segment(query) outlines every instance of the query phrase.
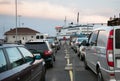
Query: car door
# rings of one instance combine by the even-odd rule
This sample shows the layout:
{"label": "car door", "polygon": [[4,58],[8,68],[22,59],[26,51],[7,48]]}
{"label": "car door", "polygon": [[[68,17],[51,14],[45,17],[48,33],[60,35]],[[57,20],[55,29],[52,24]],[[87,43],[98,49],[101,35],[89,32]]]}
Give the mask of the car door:
{"label": "car door", "polygon": [[19,73],[17,73],[17,72],[13,70],[9,70],[9,66],[8,68],[9,64],[8,66],[6,55],[4,51],[2,50],[4,49],[0,49],[0,81],[18,81]]}
{"label": "car door", "polygon": [[[42,75],[42,68],[43,64],[42,63],[42,59],[40,60],[33,60],[33,56],[27,49],[22,47],[18,47],[21,52],[23,55],[26,61],[26,63],[29,63],[27,64],[30,66],[25,69],[24,70],[25,73],[31,73],[31,77],[30,75],[31,79],[30,77],[31,80],[28,81],[39,81]],[[24,75],[20,75],[24,77],[26,74],[22,74]]]}
{"label": "car door", "polygon": [[120,73],[120,27],[114,27],[114,37],[113,35],[114,39],[114,62],[115,74],[116,80],[120,80],[120,75],[119,77]]}
{"label": "car door", "polygon": [[[9,78],[13,78],[12,79],[12,80],[9,81],[30,81],[30,71],[26,70],[24,70],[27,66],[26,67],[25,62],[19,50],[15,47],[8,47],[6,48],[5,49],[5,50],[7,54],[9,62],[10,69],[8,75],[12,74],[11,75]],[[13,79],[14,78],[12,77],[16,77],[16,79]],[[22,78],[21,75],[24,75]],[[5,81],[7,81],[6,79]]]}
{"label": "car door", "polygon": [[31,77],[31,68],[30,63],[25,62],[25,59],[24,61],[23,57],[21,53],[23,51],[19,51],[17,47],[13,47],[9,48],[6,48],[6,51],[8,55],[10,62],[12,70],[15,70],[13,71],[19,73],[19,78],[18,76],[17,80],[22,81],[30,81]]}
{"label": "car door", "polygon": [[89,41],[89,45],[86,49],[86,55],[87,53],[86,57],[87,55],[86,59],[87,58],[88,65],[94,72],[96,68],[96,66],[95,68],[96,64],[96,63],[98,59],[97,54],[96,50],[97,52],[96,48],[97,44],[98,32],[99,31],[94,31],[91,35]]}

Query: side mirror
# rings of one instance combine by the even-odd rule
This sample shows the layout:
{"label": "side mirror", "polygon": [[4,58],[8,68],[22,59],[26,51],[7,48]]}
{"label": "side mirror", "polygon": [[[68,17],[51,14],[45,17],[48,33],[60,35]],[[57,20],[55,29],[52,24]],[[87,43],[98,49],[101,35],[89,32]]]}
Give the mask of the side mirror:
{"label": "side mirror", "polygon": [[40,54],[34,54],[35,61],[36,60],[40,60],[42,58]]}

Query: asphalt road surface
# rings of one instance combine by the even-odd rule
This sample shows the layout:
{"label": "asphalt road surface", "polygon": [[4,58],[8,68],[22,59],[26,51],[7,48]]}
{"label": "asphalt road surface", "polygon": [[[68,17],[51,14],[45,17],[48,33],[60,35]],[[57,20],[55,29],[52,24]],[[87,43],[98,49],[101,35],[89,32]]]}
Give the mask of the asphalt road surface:
{"label": "asphalt road surface", "polygon": [[[77,56],[77,54],[75,54],[75,52],[71,49],[69,45],[61,45],[61,49],[57,51],[59,52],[56,53],[56,60],[54,64],[54,67],[52,68],[48,68],[46,74],[46,81],[97,81],[97,79],[96,74],[95,74],[90,70],[85,70],[84,67],[84,63],[81,61],[80,60]],[[65,57],[66,55],[66,59]]]}

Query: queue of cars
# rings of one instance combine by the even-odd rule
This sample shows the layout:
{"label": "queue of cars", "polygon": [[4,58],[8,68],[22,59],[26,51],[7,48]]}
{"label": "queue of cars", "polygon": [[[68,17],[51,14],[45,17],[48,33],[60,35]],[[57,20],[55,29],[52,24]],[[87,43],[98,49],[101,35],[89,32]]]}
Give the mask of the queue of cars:
{"label": "queue of cars", "polygon": [[[30,41],[25,43],[25,45],[9,44],[0,44],[0,81],[45,81],[46,69],[46,67],[53,67],[53,66],[55,59],[54,49],[52,49],[50,42],[47,40],[37,40],[35,41]],[[55,45],[54,47],[58,46],[59,45]]]}
{"label": "queue of cars", "polygon": [[[91,69],[96,75],[98,79],[98,81],[120,81],[120,76],[119,78],[120,72],[120,27],[118,26],[108,26],[110,27],[105,26],[104,27],[98,28],[93,30],[93,31],[88,37],[74,38],[71,42],[70,44],[72,48],[73,48],[80,58],[84,63],[85,70],[86,69]],[[53,67],[53,66],[55,59],[55,55],[53,51],[54,51],[51,47],[48,40],[44,40],[40,41],[31,41],[26,43],[25,46],[19,45],[1,45],[0,48],[0,81],[45,81],[46,65]],[[59,44],[55,46],[54,42],[50,43],[54,45],[53,48],[59,45]]]}
{"label": "queue of cars", "polygon": [[80,47],[79,52],[80,56],[79,54],[81,60],[83,60],[85,67],[85,69],[91,69],[96,75],[98,79],[97,81],[120,81],[120,76],[119,78],[120,72],[120,26],[105,26],[103,27],[97,28],[93,30],[93,31],[89,36],[87,41],[84,40],[81,44]]}

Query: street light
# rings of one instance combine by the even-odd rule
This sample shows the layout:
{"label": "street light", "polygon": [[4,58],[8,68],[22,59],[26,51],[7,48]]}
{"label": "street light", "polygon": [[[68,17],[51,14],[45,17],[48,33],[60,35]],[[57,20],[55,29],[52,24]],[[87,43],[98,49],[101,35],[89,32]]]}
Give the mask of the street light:
{"label": "street light", "polygon": [[19,20],[19,28],[21,23],[20,21],[20,18],[23,16],[19,15],[18,14]]}
{"label": "street light", "polygon": [[17,34],[18,36],[17,27],[17,0],[15,0],[15,14],[16,26],[16,43],[17,41]]}

